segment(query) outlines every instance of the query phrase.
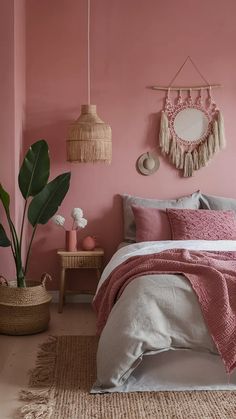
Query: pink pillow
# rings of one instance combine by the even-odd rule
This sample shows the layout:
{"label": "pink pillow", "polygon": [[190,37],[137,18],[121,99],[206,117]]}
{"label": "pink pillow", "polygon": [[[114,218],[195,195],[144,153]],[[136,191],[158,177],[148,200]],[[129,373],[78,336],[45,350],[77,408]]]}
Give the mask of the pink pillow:
{"label": "pink pillow", "polygon": [[171,231],[169,222],[165,210],[155,208],[151,208],[138,206],[133,206],[132,204],[132,208],[134,215],[136,226],[136,242],[148,241],[171,240]]}
{"label": "pink pillow", "polygon": [[201,210],[181,209],[167,209],[166,212],[170,223],[172,234],[172,240],[236,240],[236,217],[234,211]]}

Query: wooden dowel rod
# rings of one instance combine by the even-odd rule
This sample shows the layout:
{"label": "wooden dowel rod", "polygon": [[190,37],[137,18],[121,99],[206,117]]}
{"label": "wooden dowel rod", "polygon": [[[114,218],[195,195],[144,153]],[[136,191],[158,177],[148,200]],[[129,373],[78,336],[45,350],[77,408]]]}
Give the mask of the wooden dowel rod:
{"label": "wooden dowel rod", "polygon": [[168,91],[168,90],[172,91],[176,91],[183,90],[181,91],[196,90],[207,90],[211,88],[219,88],[223,86],[219,84],[211,84],[213,85],[195,86],[178,86],[180,87],[174,86],[169,87],[161,86],[150,86],[151,89],[156,90],[163,90]]}

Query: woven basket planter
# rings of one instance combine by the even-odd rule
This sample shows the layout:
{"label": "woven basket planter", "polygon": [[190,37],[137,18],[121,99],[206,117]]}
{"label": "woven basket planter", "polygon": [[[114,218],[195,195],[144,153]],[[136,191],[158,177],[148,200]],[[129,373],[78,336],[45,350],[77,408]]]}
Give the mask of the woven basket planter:
{"label": "woven basket planter", "polygon": [[47,329],[50,318],[50,307],[51,297],[45,287],[45,280],[41,283],[39,282],[27,281],[27,288],[17,288],[14,281],[10,282],[10,286],[0,286],[0,333],[10,335],[25,335],[38,333]]}

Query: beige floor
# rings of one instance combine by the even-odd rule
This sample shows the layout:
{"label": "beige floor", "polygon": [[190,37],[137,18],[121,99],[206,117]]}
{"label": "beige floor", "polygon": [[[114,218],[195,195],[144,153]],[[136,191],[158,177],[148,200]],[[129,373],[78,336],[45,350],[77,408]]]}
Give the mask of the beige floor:
{"label": "beige floor", "polygon": [[41,333],[36,335],[19,337],[0,335],[0,419],[11,419],[16,417],[16,409],[21,405],[18,399],[19,390],[27,386],[28,380],[28,372],[34,365],[38,347],[39,344],[46,340],[48,335],[95,335],[95,315],[90,304],[81,303],[75,304],[67,304],[64,308],[63,313],[58,314],[57,309],[57,305],[53,304],[51,308],[51,317],[50,326],[47,332]]}

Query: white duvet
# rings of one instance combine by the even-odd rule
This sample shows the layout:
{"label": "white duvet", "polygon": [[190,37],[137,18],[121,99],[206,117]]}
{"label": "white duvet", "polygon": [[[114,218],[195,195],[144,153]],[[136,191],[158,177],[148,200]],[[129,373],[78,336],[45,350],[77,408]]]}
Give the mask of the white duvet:
{"label": "white duvet", "polygon": [[[107,322],[100,337],[97,355],[97,381],[94,387],[95,391],[101,391],[122,386],[142,360],[144,355],[157,354],[166,351],[180,349],[189,349],[202,352],[216,353],[216,349],[202,316],[201,310],[196,296],[188,279],[181,275],[162,274],[141,276],[130,282],[112,309]],[[218,251],[236,251],[236,241],[191,241],[144,242],[125,246],[116,252],[104,270],[98,285],[97,291],[116,266],[133,256],[155,253],[170,249],[179,248],[193,250]]]}

